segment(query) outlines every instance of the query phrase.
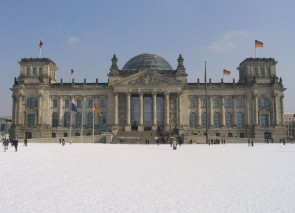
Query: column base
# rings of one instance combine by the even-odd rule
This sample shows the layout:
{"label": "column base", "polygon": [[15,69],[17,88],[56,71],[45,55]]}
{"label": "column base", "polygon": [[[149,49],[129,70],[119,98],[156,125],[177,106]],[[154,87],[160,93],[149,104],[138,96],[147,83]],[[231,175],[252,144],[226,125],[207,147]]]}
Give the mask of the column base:
{"label": "column base", "polygon": [[144,130],[144,126],[143,125],[139,125],[138,127],[138,131],[143,132]]}
{"label": "column base", "polygon": [[131,131],[131,125],[126,125],[125,128],[126,133],[127,132]]}
{"label": "column base", "polygon": [[157,131],[157,125],[153,125],[152,127],[152,131]]}

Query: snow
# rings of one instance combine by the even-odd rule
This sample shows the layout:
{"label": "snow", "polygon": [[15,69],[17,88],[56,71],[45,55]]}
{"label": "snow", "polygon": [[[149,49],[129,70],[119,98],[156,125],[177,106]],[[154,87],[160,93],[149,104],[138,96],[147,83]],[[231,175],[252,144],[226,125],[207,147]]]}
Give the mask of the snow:
{"label": "snow", "polygon": [[11,146],[5,153],[1,149],[0,156],[1,181],[0,190],[0,212],[133,212],[228,212],[260,212],[295,212],[295,144],[256,144],[252,147],[248,147],[248,144],[202,145],[181,145],[175,152],[170,145],[85,144],[81,143],[61,145],[55,144],[30,143],[25,148],[21,142],[17,153]]}

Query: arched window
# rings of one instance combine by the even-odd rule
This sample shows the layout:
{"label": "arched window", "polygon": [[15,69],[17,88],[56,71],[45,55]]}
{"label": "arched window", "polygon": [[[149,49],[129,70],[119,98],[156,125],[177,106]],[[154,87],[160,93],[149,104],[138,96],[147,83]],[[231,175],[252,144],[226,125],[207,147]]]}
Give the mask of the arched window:
{"label": "arched window", "polygon": [[202,127],[202,128],[206,128],[206,112],[203,112],[201,117]]}
{"label": "arched window", "polygon": [[226,126],[227,128],[231,128],[232,126],[232,113],[231,112],[227,112],[226,115]]}
{"label": "arched window", "polygon": [[191,112],[189,118],[190,129],[191,128],[196,128],[196,114],[193,112]]}
{"label": "arched window", "polygon": [[219,128],[220,126],[220,116],[218,112],[215,112],[214,115],[214,128]]}
{"label": "arched window", "polygon": [[87,115],[87,128],[93,128],[93,112],[89,112]]}
{"label": "arched window", "polygon": [[57,127],[58,125],[58,113],[56,112],[55,111],[52,115],[52,127]]}
{"label": "arched window", "polygon": [[81,128],[82,126],[82,116],[81,112],[77,112],[76,115],[76,128]]}
{"label": "arched window", "polygon": [[265,107],[269,106],[269,103],[267,98],[263,97],[262,96],[259,100],[259,106],[261,107]]}
{"label": "arched window", "polygon": [[65,112],[64,115],[64,127],[68,127],[69,129],[70,125],[70,113],[69,112]]}
{"label": "arched window", "polygon": [[240,128],[244,126],[244,121],[243,117],[244,117],[242,112],[238,112],[237,115],[237,127]]}

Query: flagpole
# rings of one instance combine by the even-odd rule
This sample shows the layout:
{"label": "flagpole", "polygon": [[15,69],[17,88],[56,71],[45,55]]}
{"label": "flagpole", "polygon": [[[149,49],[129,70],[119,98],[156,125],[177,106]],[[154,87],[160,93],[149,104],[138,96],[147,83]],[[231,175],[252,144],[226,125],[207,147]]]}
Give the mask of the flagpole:
{"label": "flagpole", "polygon": [[82,123],[81,134],[80,132],[81,136],[81,144],[83,141],[83,125],[84,127],[83,123],[83,119],[84,115],[83,117],[84,112],[83,108],[84,110],[84,100],[82,100],[82,111],[81,109],[82,117]]}
{"label": "flagpole", "polygon": [[92,106],[93,110],[93,144],[94,142],[94,101],[93,104],[93,108]]}
{"label": "flagpole", "polygon": [[41,52],[42,48],[39,48],[39,58],[41,58]]}
{"label": "flagpole", "polygon": [[207,87],[207,81],[206,66],[206,60],[205,62],[205,92],[206,108],[206,143],[208,143],[208,102]]}
{"label": "flagpole", "polygon": [[257,49],[255,44],[255,59],[257,57],[256,53],[256,49]]}
{"label": "flagpole", "polygon": [[70,144],[72,141],[72,132],[71,134],[72,130],[71,132],[72,128],[72,110],[73,112],[72,107],[71,105],[71,109],[70,120]]}

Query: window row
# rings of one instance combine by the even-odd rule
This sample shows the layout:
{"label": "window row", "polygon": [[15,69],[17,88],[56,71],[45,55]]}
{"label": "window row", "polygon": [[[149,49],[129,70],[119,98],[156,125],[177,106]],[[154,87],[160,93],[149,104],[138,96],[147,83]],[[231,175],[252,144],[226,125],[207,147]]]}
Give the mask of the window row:
{"label": "window row", "polygon": [[[71,105],[71,100],[69,99],[65,99],[64,102],[64,107],[70,107]],[[57,99],[53,99],[52,101],[52,105],[54,108],[58,107],[59,100]],[[92,101],[94,100],[87,100],[86,105],[86,106],[90,108],[93,107],[94,102]],[[98,106],[103,108],[104,106],[105,108],[105,101],[106,100],[102,99],[100,101],[99,99],[99,104]],[[82,108],[82,105],[83,103],[81,99],[78,99],[76,105],[78,108]]]}
{"label": "window row", "polygon": [[43,75],[43,69],[41,66],[38,70],[36,67],[30,68],[32,67],[27,67],[26,70],[26,76],[34,76],[41,75],[39,76]]}
{"label": "window row", "polygon": [[[197,126],[197,118],[196,113],[192,112],[191,112],[189,116],[189,122],[190,128],[196,128]],[[213,118],[213,122],[214,128],[220,128],[221,126],[221,118],[220,113],[216,112],[215,111]],[[225,120],[225,124],[227,128],[232,128],[233,126],[233,116],[231,112],[227,112],[226,115]],[[244,126],[244,114],[240,112],[238,112],[237,115],[237,127],[240,128]],[[206,114],[204,111],[201,116],[201,124],[202,128],[206,128]],[[209,118],[208,121],[209,123]]]}
{"label": "window row", "polygon": [[[62,126],[67,128],[71,127],[70,126],[72,122],[72,126],[76,128],[82,128],[82,114],[81,112],[77,112],[75,115],[75,118],[71,120],[71,116],[70,112],[65,112],[63,117]],[[97,123],[99,124],[99,127],[104,127],[106,123],[106,113],[104,112],[102,112],[102,116],[100,118],[95,114],[92,113],[94,112],[88,112],[86,116],[86,127],[88,128],[92,128],[93,126],[93,119],[97,119]],[[52,114],[52,127],[57,127],[59,122],[57,121],[59,120],[57,111]]]}
{"label": "window row", "polygon": [[[269,101],[267,98],[263,97],[262,96],[259,100],[259,107],[268,107],[269,105]],[[212,99],[213,108],[220,108],[221,106],[221,99],[220,97],[216,97]],[[225,98],[224,106],[227,108],[229,108],[233,107],[233,101],[232,97],[229,97]],[[245,101],[244,97],[238,97],[236,103],[236,104],[238,108],[245,107]],[[200,104],[201,108],[205,108],[207,104],[207,102],[206,98],[202,98],[204,99],[200,99]],[[197,105],[197,100],[193,98],[193,99],[190,100],[190,106],[191,108],[195,108]]]}
{"label": "window row", "polygon": [[[196,128],[197,126],[197,117],[196,113],[192,112],[191,112],[189,116],[189,124],[190,128]],[[214,128],[220,128],[221,126],[221,118],[220,113],[216,112],[215,112],[213,116],[213,124]],[[225,126],[228,128],[232,128],[233,126],[233,116],[231,112],[227,112],[226,114],[225,121]],[[237,124],[236,124],[238,128],[245,126],[244,114],[242,112],[238,112],[237,115]],[[260,117],[260,126],[268,126],[270,125],[269,120],[269,114],[261,114]],[[202,128],[206,128],[206,112],[203,112],[201,116],[201,124]],[[208,117],[208,121],[209,123],[209,119]]]}

